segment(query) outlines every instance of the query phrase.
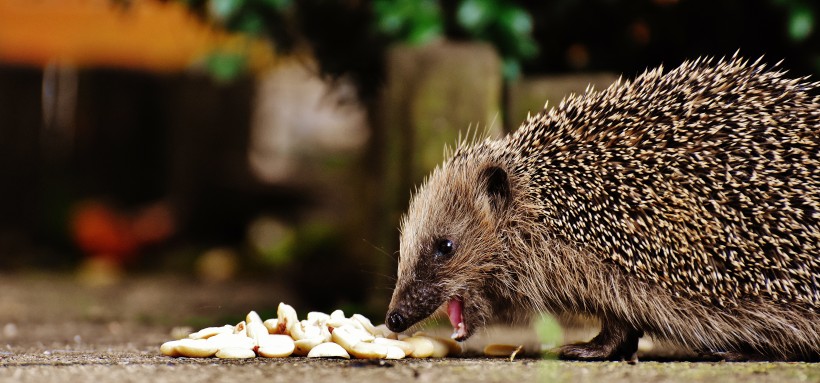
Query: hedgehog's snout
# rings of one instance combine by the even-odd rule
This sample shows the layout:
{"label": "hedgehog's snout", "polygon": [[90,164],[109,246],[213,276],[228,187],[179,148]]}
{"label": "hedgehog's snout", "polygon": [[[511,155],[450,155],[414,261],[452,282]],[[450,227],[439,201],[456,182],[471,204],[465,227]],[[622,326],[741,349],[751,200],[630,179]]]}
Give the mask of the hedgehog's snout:
{"label": "hedgehog's snout", "polygon": [[385,322],[389,330],[397,333],[406,330],[409,326],[406,316],[397,310],[392,310],[394,311],[388,313]]}
{"label": "hedgehog's snout", "polygon": [[397,332],[402,332],[414,324],[413,318],[415,310],[415,303],[407,297],[407,288],[400,288],[397,286],[396,290],[395,290],[386,315],[385,323],[390,331]]}
{"label": "hedgehog's snout", "polygon": [[408,285],[403,285],[395,289],[386,317],[385,323],[390,330],[394,332],[401,332],[406,330],[410,327],[434,313],[443,304],[440,291],[429,283],[415,283]]}

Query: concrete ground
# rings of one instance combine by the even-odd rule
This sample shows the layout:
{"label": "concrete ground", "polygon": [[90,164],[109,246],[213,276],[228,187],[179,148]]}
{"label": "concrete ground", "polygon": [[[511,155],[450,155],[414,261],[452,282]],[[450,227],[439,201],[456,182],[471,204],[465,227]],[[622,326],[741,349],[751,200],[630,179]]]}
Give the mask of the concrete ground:
{"label": "concrete ground", "polygon": [[[99,381],[136,382],[247,381],[260,378],[267,382],[365,382],[378,381],[427,382],[514,382],[533,381],[556,382],[619,382],[636,381],[659,382],[820,382],[820,364],[780,363],[641,362],[636,365],[621,363],[586,363],[524,358],[513,360],[476,357],[395,361],[317,360],[294,357],[283,359],[256,359],[236,361],[212,359],[169,358],[159,354],[158,346],[171,338],[176,326],[185,325],[198,328],[221,324],[252,309],[271,309],[280,301],[295,303],[283,288],[267,282],[235,282],[218,285],[209,285],[172,277],[134,277],[110,287],[90,287],[78,285],[72,277],[63,275],[1,275],[0,282],[0,381],[31,382],[76,382]],[[505,337],[513,342],[524,342],[533,335],[526,331],[509,334],[500,331],[490,335]],[[489,340],[485,337],[473,340],[472,349]]]}

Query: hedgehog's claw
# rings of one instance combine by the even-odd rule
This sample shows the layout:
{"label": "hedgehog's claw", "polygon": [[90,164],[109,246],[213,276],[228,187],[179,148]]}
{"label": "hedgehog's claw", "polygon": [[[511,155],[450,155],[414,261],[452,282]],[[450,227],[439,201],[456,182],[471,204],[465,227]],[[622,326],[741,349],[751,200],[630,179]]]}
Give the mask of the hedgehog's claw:
{"label": "hedgehog's claw", "polygon": [[627,358],[622,354],[614,352],[608,345],[603,345],[592,342],[588,342],[584,343],[581,343],[566,345],[560,348],[559,353],[559,358],[566,360],[595,361],[620,360],[628,359],[629,360],[637,359],[637,355],[635,353]]}
{"label": "hedgehog's claw", "polygon": [[642,331],[633,330],[625,327],[608,325],[603,325],[600,333],[589,342],[566,345],[559,349],[559,358],[567,360],[597,361],[608,360],[623,360],[633,363],[637,363],[637,350],[639,338],[643,335]]}

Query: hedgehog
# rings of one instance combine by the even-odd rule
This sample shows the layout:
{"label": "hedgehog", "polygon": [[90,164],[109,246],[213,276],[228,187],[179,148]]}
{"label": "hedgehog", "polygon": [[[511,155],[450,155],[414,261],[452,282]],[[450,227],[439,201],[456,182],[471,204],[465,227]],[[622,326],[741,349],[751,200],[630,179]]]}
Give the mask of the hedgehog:
{"label": "hedgehog", "polygon": [[442,308],[454,327],[453,339],[463,341],[489,322],[520,323],[540,312],[599,320],[602,328],[589,342],[564,345],[557,350],[560,358],[575,360],[636,360],[638,339],[645,335],[705,356],[728,360],[820,360],[820,259],[820,97],[813,95],[820,83],[788,78],[780,66],[734,57],[688,61],[665,73],[663,67],[646,71],[630,81],[621,79],[602,91],[589,88],[581,95],[569,95],[558,106],[528,117],[516,131],[497,139],[486,137],[461,141],[414,193],[401,225],[397,280],[385,321],[390,330],[400,333]]}

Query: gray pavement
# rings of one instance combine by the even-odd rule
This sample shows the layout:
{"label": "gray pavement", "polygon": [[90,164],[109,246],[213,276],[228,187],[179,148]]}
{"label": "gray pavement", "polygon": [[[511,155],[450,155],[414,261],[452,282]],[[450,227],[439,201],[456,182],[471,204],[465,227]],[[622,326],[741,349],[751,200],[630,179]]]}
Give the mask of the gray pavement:
{"label": "gray pavement", "polygon": [[[267,282],[236,282],[219,285],[210,285],[171,276],[151,276],[130,278],[114,286],[90,287],[77,284],[73,277],[64,275],[0,275],[0,381],[29,382],[173,382],[216,381],[315,382],[529,382],[719,382],[738,381],[746,383],[820,382],[820,364],[790,363],[737,363],[641,362],[636,365],[621,363],[584,363],[524,358],[514,359],[458,358],[390,361],[316,360],[303,358],[234,360],[171,358],[159,355],[158,346],[170,338],[173,328],[182,325],[196,326],[221,325],[220,319],[240,315],[251,309],[272,308],[281,300],[298,305],[283,287]],[[516,342],[533,335],[519,331],[512,340]]]}

